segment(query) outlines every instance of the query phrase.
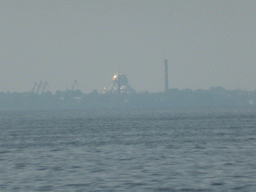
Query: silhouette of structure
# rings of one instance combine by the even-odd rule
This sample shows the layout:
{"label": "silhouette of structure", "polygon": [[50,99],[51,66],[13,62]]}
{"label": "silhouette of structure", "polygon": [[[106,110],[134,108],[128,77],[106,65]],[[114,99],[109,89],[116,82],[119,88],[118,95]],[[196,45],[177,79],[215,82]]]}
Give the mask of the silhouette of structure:
{"label": "silhouette of structure", "polygon": [[74,89],[76,85],[79,86],[77,81],[75,79],[71,90],[72,91],[74,91]]}
{"label": "silhouette of structure", "polygon": [[45,90],[46,86],[49,87],[48,82],[47,84],[46,80],[43,86],[42,93],[40,94],[43,94]]}
{"label": "silhouette of structure", "polygon": [[38,85],[39,84],[35,83],[32,89],[32,92],[34,92],[36,87],[38,87]]}
{"label": "silhouette of structure", "polygon": [[108,88],[104,88],[104,94],[124,94],[122,93],[131,94],[136,93],[136,91],[128,85],[128,80],[125,74],[123,73],[118,72],[117,74],[116,72],[112,78],[112,83],[110,87]]}
{"label": "silhouette of structure", "polygon": [[[44,84],[41,80],[39,84],[35,83],[32,89],[32,93],[33,92],[37,94],[39,94],[41,88],[42,86],[42,90],[41,94],[43,94],[45,90],[46,86],[49,87],[48,82],[47,84],[46,80]],[[38,91],[34,92],[36,88],[38,89],[36,90]]]}

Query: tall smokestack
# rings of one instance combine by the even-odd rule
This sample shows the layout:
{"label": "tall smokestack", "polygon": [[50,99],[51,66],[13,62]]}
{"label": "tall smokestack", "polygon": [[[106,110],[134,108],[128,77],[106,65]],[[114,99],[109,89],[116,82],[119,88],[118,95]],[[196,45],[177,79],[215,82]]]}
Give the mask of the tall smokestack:
{"label": "tall smokestack", "polygon": [[166,58],[164,62],[165,66],[165,92],[169,91],[168,90],[168,67],[167,60]]}

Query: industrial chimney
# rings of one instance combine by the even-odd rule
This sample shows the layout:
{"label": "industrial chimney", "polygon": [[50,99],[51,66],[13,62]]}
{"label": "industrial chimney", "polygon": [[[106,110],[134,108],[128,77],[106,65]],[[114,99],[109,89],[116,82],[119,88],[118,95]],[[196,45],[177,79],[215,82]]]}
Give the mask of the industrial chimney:
{"label": "industrial chimney", "polygon": [[166,58],[164,62],[165,66],[165,92],[169,91],[168,90],[168,67],[167,60]]}

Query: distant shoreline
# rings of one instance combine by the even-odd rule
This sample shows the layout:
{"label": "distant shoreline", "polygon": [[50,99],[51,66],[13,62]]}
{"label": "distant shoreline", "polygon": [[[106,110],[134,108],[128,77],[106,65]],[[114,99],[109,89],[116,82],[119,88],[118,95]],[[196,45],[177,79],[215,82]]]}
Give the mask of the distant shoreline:
{"label": "distant shoreline", "polygon": [[42,94],[37,94],[33,92],[18,93],[16,92],[12,93],[6,92],[8,93],[0,92],[0,110],[27,110],[70,109],[115,109],[144,108],[157,108],[190,107],[204,107],[239,106],[256,106],[256,91],[230,90],[226,90],[221,87],[216,87],[209,90],[198,89],[194,91],[190,89],[181,90],[175,89],[170,89],[165,92],[151,93],[147,92],[130,94],[125,93],[121,94],[106,94],[98,93],[96,90],[90,93],[86,94],[79,90],[71,91],[70,90],[64,91],[57,91],[54,95],[49,91]]}

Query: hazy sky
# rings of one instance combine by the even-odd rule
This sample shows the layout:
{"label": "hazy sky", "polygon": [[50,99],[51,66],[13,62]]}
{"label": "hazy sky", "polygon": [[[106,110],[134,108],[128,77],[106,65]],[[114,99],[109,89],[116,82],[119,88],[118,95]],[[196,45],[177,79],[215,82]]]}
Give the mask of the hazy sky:
{"label": "hazy sky", "polygon": [[142,0],[112,1],[108,0],[74,1],[58,0],[54,1],[46,0],[21,1],[15,0],[0,0],[0,91],[20,92],[31,91],[35,82],[39,83],[40,80],[48,82],[50,91],[70,89],[75,79],[79,83],[81,91],[88,93],[96,89],[101,93],[104,87],[110,85],[113,74],[119,70],[127,75],[130,85],[138,92],[144,91],[155,92],[164,90],[164,59],[168,59],[169,71],[169,88],[176,88],[181,89],[190,88],[194,90],[199,88],[208,89],[213,86],[221,86],[227,89],[233,89],[256,90],[256,0],[210,0],[194,0]]}

